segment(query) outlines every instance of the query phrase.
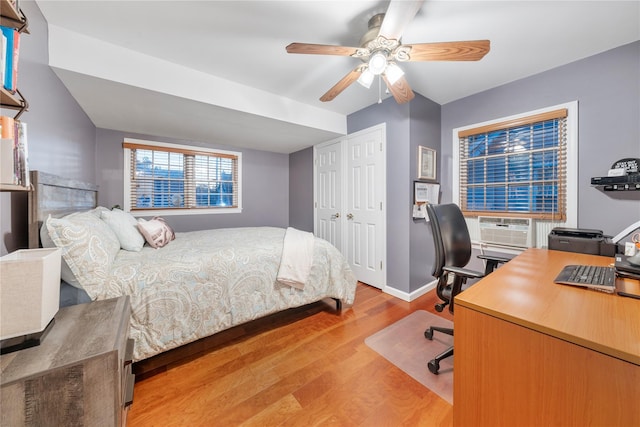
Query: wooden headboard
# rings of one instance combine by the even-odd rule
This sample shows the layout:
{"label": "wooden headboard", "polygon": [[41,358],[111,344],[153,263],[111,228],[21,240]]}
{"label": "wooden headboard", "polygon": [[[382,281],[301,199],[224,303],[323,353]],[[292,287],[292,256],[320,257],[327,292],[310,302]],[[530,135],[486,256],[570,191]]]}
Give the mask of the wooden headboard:
{"label": "wooden headboard", "polygon": [[40,248],[40,229],[44,220],[50,215],[59,217],[77,211],[89,210],[97,206],[97,185],[76,180],[68,179],[39,171],[31,171],[30,178],[33,189],[29,194],[28,208],[29,220],[28,228],[29,248]]}

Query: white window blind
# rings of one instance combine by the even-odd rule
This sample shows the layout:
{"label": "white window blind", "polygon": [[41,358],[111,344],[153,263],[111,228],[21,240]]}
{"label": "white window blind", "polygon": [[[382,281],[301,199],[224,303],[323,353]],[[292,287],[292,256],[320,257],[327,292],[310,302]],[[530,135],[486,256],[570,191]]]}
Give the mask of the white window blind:
{"label": "white window blind", "polygon": [[565,221],[567,214],[567,109],[563,108],[534,115],[464,130],[459,132],[459,165],[460,205],[466,217],[501,215],[529,217],[548,220]]}
{"label": "white window blind", "polygon": [[235,209],[239,207],[239,171],[240,153],[210,151],[193,147],[149,143],[125,141],[123,147],[128,154],[129,207],[131,211],[162,210]]}

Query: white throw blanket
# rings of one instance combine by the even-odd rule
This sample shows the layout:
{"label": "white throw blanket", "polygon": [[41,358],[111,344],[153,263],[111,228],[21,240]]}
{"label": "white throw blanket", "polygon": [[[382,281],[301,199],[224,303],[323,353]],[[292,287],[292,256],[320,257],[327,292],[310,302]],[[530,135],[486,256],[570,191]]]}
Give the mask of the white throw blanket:
{"label": "white throw blanket", "polygon": [[313,259],[313,255],[315,238],[313,233],[301,231],[291,227],[288,227],[285,234],[281,260],[277,276],[277,280],[282,283],[298,289],[303,289],[309,275]]}

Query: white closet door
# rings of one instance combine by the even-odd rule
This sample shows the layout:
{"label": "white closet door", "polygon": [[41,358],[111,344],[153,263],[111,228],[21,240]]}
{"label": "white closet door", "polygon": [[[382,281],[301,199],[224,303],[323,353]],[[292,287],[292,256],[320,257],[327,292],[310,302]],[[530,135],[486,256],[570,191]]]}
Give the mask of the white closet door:
{"label": "white closet door", "polygon": [[329,241],[341,251],[348,261],[358,280],[383,290],[386,285],[386,169],[385,160],[386,126],[381,124],[338,139],[314,146],[315,235]]}
{"label": "white closet door", "polygon": [[342,143],[339,141],[326,145],[318,146],[315,151],[316,173],[315,177],[316,183],[316,235],[330,242],[342,252],[342,235],[341,231],[342,217],[342,181],[341,177],[342,173]]}
{"label": "white closet door", "polygon": [[358,279],[370,285],[380,288],[384,287],[386,283],[386,270],[384,264],[386,258],[385,249],[386,237],[384,208],[386,185],[385,175],[384,150],[385,130],[384,126],[379,126],[347,136],[346,175],[345,233],[346,256]]}

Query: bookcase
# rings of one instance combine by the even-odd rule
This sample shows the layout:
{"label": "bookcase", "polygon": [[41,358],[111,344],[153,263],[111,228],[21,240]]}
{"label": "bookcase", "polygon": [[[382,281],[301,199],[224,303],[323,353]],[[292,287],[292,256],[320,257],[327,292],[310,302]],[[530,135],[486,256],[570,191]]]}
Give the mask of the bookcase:
{"label": "bookcase", "polygon": [[[18,4],[18,0],[0,0],[0,25],[11,28],[16,28],[20,34],[28,33],[28,22],[27,18],[19,8]],[[28,109],[28,103],[19,90],[11,91],[5,88],[1,81],[0,84],[0,107],[3,109],[15,110],[14,119],[18,119],[22,113]],[[30,191],[30,186],[26,186],[4,183],[0,183],[0,192]]]}
{"label": "bookcase", "polygon": [[[28,22],[26,16],[16,6],[11,0],[0,0],[0,25],[17,29],[21,33],[28,33]],[[16,120],[28,107],[28,103],[18,89],[13,93],[0,85],[0,106],[3,108],[18,110],[15,116]]]}

